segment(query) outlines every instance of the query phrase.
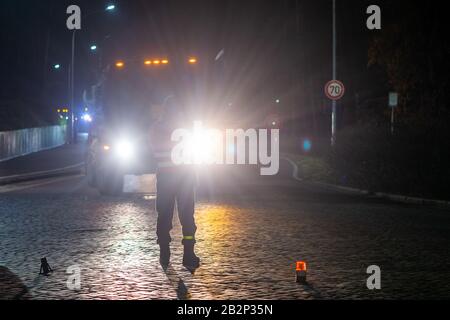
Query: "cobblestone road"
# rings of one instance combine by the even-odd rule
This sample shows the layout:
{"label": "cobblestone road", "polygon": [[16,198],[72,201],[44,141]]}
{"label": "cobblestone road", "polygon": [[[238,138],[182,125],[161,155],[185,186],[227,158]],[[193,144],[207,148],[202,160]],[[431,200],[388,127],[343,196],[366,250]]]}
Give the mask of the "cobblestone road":
{"label": "cobblestone road", "polygon": [[[208,200],[200,199],[197,206],[198,238],[198,253],[203,259],[203,265],[193,275],[181,266],[182,253],[179,222],[175,223],[172,266],[165,272],[159,265],[155,234],[156,215],[153,198],[140,195],[126,195],[120,198],[103,197],[88,191],[82,177],[72,177],[61,181],[10,193],[0,193],[0,289],[2,297],[46,299],[399,299],[450,298],[450,212],[445,210],[396,204],[370,199],[305,189],[297,182],[286,179],[269,179],[253,185],[242,185],[214,195]],[[371,265],[380,265],[382,273],[382,291],[369,291],[366,286],[366,268]],[[81,270],[81,291],[72,291],[67,288],[67,267],[78,265]],[[295,284],[295,263],[298,259],[308,262],[308,285]],[[46,256],[55,271],[50,277],[39,276],[40,258]]]}

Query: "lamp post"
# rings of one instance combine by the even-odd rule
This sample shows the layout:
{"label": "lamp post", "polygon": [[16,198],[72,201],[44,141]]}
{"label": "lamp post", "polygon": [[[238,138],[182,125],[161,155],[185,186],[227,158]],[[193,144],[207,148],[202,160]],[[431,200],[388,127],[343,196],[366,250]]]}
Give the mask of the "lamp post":
{"label": "lamp post", "polygon": [[[69,143],[76,143],[75,126],[74,127],[75,119],[74,109],[75,107],[74,97],[75,75],[75,61],[76,39],[76,29],[74,29],[72,33],[72,52],[70,74],[70,95],[71,107],[70,124],[69,128],[70,134]],[[111,4],[106,7],[105,11],[110,12],[115,10],[115,5]],[[86,15],[86,17],[103,12],[104,11],[94,12]],[[91,49],[92,51],[92,46]]]}
{"label": "lamp post", "polygon": [[[67,81],[68,97],[66,97],[70,100],[72,98],[71,95],[71,80],[72,82],[71,75],[71,67],[72,66],[68,65],[67,72]],[[67,143],[71,143],[71,126],[68,126],[66,133],[67,137],[65,138],[67,139],[66,141]],[[53,68],[56,72],[61,72],[61,71],[64,67],[64,66],[58,63],[54,65]],[[65,120],[70,120],[70,118],[68,119]]]}
{"label": "lamp post", "polygon": [[74,110],[75,106],[74,99],[74,86],[75,64],[75,56],[76,34],[76,29],[74,29],[72,35],[72,47],[71,58],[70,79],[70,88],[71,86],[70,93],[70,112],[71,110],[70,119],[70,126],[69,133],[70,131],[69,143],[74,144],[72,143],[76,143],[74,120]]}
{"label": "lamp post", "polygon": [[90,48],[91,52],[94,54],[98,55],[98,66],[100,74],[102,72],[103,64],[103,57],[105,49],[106,44],[105,46],[106,41],[112,38],[112,36],[108,34],[103,39],[96,43],[93,43]]}

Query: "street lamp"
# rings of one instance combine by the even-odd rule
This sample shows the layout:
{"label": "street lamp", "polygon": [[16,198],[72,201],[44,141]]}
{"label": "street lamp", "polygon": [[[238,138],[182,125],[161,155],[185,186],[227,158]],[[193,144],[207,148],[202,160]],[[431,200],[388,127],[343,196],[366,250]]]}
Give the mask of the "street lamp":
{"label": "street lamp", "polygon": [[[68,80],[67,82],[68,92],[70,95],[71,85],[71,73],[70,66],[68,66],[67,71]],[[62,68],[62,65],[58,63],[53,66],[54,72],[61,72]],[[65,108],[63,109],[58,109],[58,113],[62,113],[60,112],[67,114],[69,111],[69,109]],[[64,119],[64,118],[61,114],[59,118]],[[70,100],[71,97],[69,95],[68,99]],[[69,138],[71,137],[67,137],[70,142]],[[68,130],[67,133],[69,133]]]}
{"label": "street lamp", "polygon": [[[71,143],[75,142],[74,125],[75,120],[74,109],[75,102],[74,101],[74,87],[75,71],[75,67],[76,37],[76,33],[77,29],[74,29],[72,35],[72,53],[70,73],[71,95],[71,116],[70,135],[69,140]],[[111,4],[106,7],[106,11],[110,12],[115,10],[116,6],[112,4]],[[91,50],[95,51],[98,47],[92,45]],[[100,12],[94,12],[90,14],[85,15],[87,16],[91,16]],[[95,49],[92,48],[95,47]]]}

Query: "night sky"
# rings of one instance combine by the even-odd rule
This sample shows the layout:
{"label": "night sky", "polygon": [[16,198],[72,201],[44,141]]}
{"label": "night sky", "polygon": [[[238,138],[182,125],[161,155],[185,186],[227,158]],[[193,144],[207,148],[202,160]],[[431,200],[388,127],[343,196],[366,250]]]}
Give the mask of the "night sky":
{"label": "night sky", "polygon": [[[99,58],[90,52],[89,47],[93,42],[102,47],[104,54],[103,59],[110,62],[121,57],[139,56],[151,52],[163,52],[176,50],[190,54],[214,56],[225,47],[227,64],[226,73],[229,95],[243,101],[250,112],[276,97],[283,99],[297,112],[307,113],[306,106],[295,106],[292,97],[294,91],[299,92],[303,100],[322,100],[322,84],[331,78],[331,1],[326,0],[312,1],[303,0],[265,1],[161,1],[131,0],[113,1],[117,8],[115,13],[102,12],[108,2],[96,0],[81,1],[40,0],[3,0],[0,5],[2,49],[0,53],[2,59],[0,97],[3,107],[14,104],[16,109],[33,106],[33,113],[40,114],[50,113],[57,107],[68,104],[67,81],[67,67],[70,60],[71,34],[65,27],[67,5],[78,4],[84,13],[100,12],[84,19],[77,40],[77,62],[76,87],[77,105],[81,105],[81,92],[95,80],[93,69]],[[338,1],[338,77],[346,82],[350,91],[364,90],[360,87],[377,81],[367,70],[367,55],[368,41],[373,34],[365,26],[367,5],[378,1]],[[56,62],[62,65],[61,69],[56,72],[51,68]]]}

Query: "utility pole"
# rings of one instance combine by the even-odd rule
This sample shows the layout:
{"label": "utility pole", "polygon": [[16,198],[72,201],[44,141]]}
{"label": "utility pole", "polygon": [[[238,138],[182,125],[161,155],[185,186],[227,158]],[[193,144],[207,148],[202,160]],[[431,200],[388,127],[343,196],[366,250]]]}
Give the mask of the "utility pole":
{"label": "utility pole", "polygon": [[[337,45],[336,28],[336,0],[333,0],[333,9],[332,7],[333,15],[332,21],[333,27],[333,59],[332,63],[333,73],[333,77],[332,75],[333,80],[337,80],[336,61],[336,49]],[[336,139],[336,134],[337,118],[336,120],[337,114],[337,102],[336,100],[332,100],[332,114],[331,145],[335,147]]]}

